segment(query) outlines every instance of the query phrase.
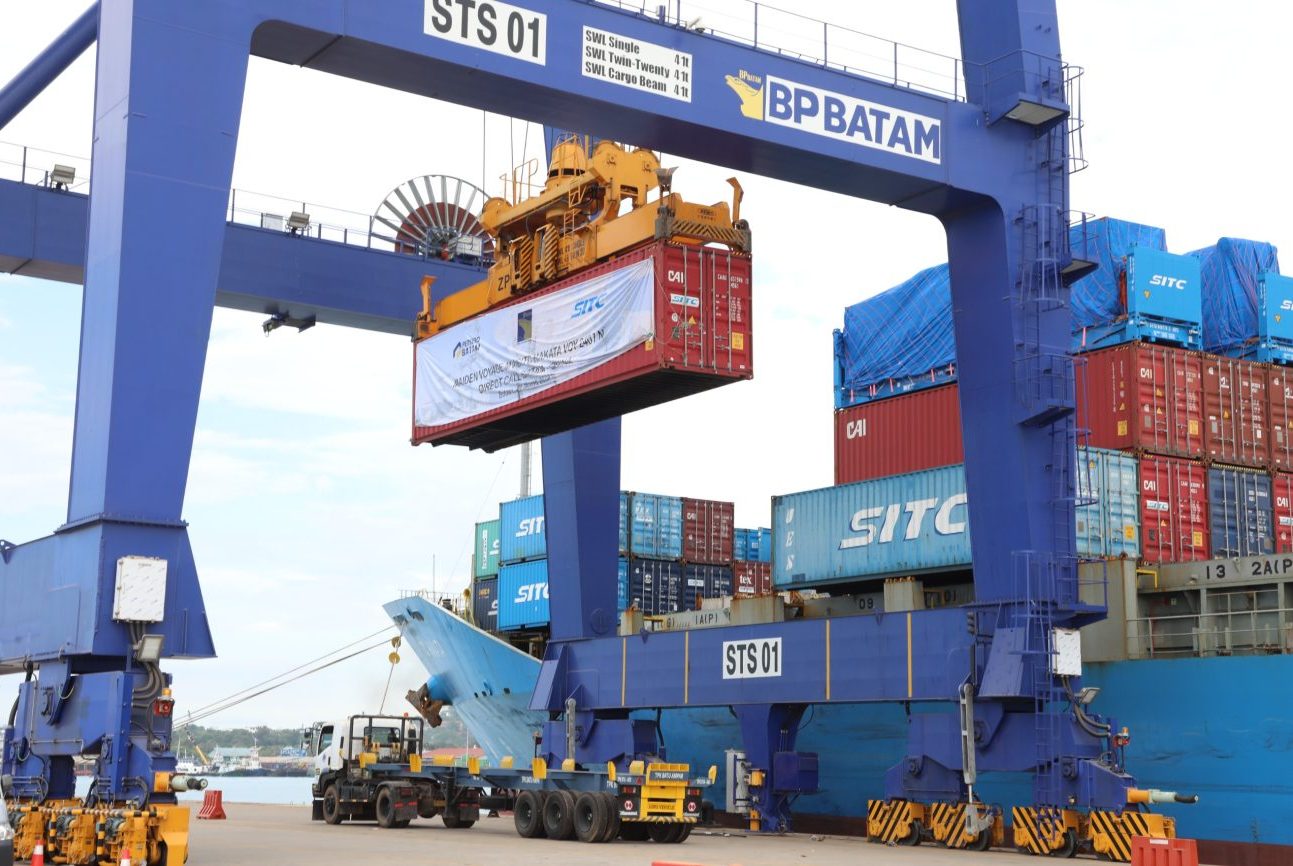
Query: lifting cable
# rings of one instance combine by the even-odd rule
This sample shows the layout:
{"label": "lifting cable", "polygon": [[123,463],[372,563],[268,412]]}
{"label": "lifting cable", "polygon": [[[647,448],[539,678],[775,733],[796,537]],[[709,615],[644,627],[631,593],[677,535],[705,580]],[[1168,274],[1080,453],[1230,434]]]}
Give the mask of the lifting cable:
{"label": "lifting cable", "polygon": [[388,644],[389,639],[384,637],[379,641],[329,661],[324,661],[341,652],[392,630],[396,626],[390,625],[279,674],[233,693],[226,697],[189,712],[185,720],[174,725],[175,729],[180,729],[310,675],[374,649]]}

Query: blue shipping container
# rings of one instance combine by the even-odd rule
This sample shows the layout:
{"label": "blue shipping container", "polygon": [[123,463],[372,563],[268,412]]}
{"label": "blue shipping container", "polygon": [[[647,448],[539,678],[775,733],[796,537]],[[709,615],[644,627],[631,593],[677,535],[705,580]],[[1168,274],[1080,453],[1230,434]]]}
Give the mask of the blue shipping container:
{"label": "blue shipping container", "polygon": [[629,583],[628,588],[628,600],[646,615],[658,615],[676,612],[680,609],[683,593],[682,567],[678,562],[649,559],[631,559],[628,564]]}
{"label": "blue shipping container", "polygon": [[622,611],[628,609],[629,595],[629,575],[628,562],[624,557],[620,557],[618,561],[617,592],[617,610]]}
{"label": "blue shipping container", "polygon": [[972,560],[963,468],[959,465],[774,497],[772,502],[774,542],[773,581],[775,587],[805,586],[886,575],[966,569]]}
{"label": "blue shipping container", "polygon": [[683,540],[683,514],[682,499],[678,497],[641,493],[632,493],[629,501],[630,523],[630,546],[632,555],[664,560],[677,560],[682,558]]}
{"label": "blue shipping container", "polygon": [[1212,543],[1212,556],[1218,558],[1267,554],[1274,553],[1271,479],[1267,473],[1251,470],[1215,466],[1208,471],[1208,493]]}
{"label": "blue shipping container", "polygon": [[1079,448],[1077,458],[1078,469],[1077,482],[1078,505],[1076,509],[1077,556],[1088,558],[1126,557],[1136,559],[1140,554],[1140,484],[1138,459],[1130,453],[1096,448]]}
{"label": "blue shipping container", "polygon": [[475,579],[473,587],[473,620],[478,627],[487,631],[496,631],[498,627],[498,577],[492,577]]}
{"label": "blue shipping container", "polygon": [[498,629],[503,631],[546,625],[550,621],[549,605],[548,564],[546,558],[515,564],[506,564],[501,567],[498,582]]}
{"label": "blue shipping container", "polygon": [[625,491],[620,491],[619,498],[618,533],[618,549],[621,556],[627,555],[629,551],[629,504],[630,494]]}
{"label": "blue shipping container", "polygon": [[736,528],[734,538],[734,559],[742,561],[760,561],[771,562],[772,534],[771,528]]}
{"label": "blue shipping container", "polygon": [[682,609],[699,609],[697,598],[716,598],[732,595],[732,568],[727,566],[700,564],[690,564],[685,566],[683,577],[683,594],[680,600]]}
{"label": "blue shipping container", "polygon": [[546,543],[544,500],[542,494],[500,503],[500,559],[502,564],[508,564],[544,558],[547,554]]}

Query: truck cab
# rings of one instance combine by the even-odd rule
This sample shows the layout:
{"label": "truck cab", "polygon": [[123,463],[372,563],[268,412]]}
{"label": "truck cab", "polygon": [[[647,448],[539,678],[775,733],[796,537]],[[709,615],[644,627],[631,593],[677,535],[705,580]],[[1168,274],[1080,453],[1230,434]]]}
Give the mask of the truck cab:
{"label": "truck cab", "polygon": [[420,719],[392,716],[353,716],[343,720],[315,725],[311,745],[316,775],[358,767],[361,755],[372,755],[368,762],[384,764],[408,764],[413,755],[420,759],[422,748],[424,722]]}

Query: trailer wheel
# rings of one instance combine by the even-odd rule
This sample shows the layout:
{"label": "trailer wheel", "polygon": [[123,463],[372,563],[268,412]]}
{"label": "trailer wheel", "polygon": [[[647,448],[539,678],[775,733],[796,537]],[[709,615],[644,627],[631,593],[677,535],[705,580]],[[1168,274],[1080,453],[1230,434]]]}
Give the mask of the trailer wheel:
{"label": "trailer wheel", "polygon": [[680,843],[686,840],[691,834],[695,826],[694,824],[688,823],[680,824],[680,828],[681,828],[676,841]]}
{"label": "trailer wheel", "polygon": [[375,804],[375,816],[378,825],[385,829],[397,828],[398,824],[395,814],[394,798],[389,788],[381,787],[377,794]]}
{"label": "trailer wheel", "polygon": [[671,844],[680,841],[681,829],[683,825],[671,823],[650,824],[649,834],[652,841],[663,844]]}
{"label": "trailer wheel", "polygon": [[326,788],[323,798],[322,807],[323,817],[326,823],[332,825],[340,825],[345,818],[341,810],[339,798],[335,784],[331,784]]}
{"label": "trailer wheel", "polygon": [[464,819],[460,817],[456,811],[447,810],[441,814],[441,819],[445,827],[449,829],[468,829],[475,825],[475,819]]}
{"label": "trailer wheel", "polygon": [[526,790],[519,793],[514,806],[514,824],[518,834],[524,838],[538,838],[544,835],[541,804],[535,792]]}
{"label": "trailer wheel", "polygon": [[605,833],[608,818],[606,801],[601,795],[590,792],[583,792],[577,797],[574,814],[575,834],[580,842],[600,842]]}
{"label": "trailer wheel", "polygon": [[573,793],[562,789],[548,794],[543,805],[542,821],[544,832],[549,839],[567,840],[574,838],[574,823],[575,797]]}
{"label": "trailer wheel", "polygon": [[649,825],[639,821],[623,821],[620,826],[619,835],[620,839],[625,841],[638,842],[646,841],[649,837]]}
{"label": "trailer wheel", "polygon": [[437,816],[440,811],[431,798],[422,798],[418,804],[418,817],[425,819],[431,819]]}
{"label": "trailer wheel", "polygon": [[607,821],[607,828],[598,841],[608,843],[617,838],[621,822],[618,805],[618,797],[608,793],[602,793],[600,796],[606,805]]}
{"label": "trailer wheel", "polygon": [[914,847],[920,845],[924,830],[922,822],[918,820],[911,821],[909,834],[898,841],[901,845]]}

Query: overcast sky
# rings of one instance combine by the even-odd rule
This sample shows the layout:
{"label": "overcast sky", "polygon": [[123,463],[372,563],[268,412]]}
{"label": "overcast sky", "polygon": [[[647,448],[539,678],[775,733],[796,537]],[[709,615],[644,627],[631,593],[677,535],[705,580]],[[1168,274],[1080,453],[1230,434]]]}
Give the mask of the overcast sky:
{"label": "overcast sky", "polygon": [[[220,658],[168,665],[176,675],[177,716],[383,627],[382,603],[408,588],[461,589],[467,580],[472,522],[489,517],[517,488],[518,455],[408,447],[410,344],[401,338],[326,327],[261,335],[261,315],[215,311],[185,511]],[[1287,36],[1291,17],[1284,3],[1061,0],[1061,30],[1065,59],[1086,67],[1082,104],[1089,169],[1073,178],[1074,208],[1164,226],[1171,250],[1186,252],[1228,235],[1271,241],[1293,254],[1290,200]],[[757,379],[626,417],[622,487],[735,501],[739,525],[767,525],[770,494],[824,486],[831,482],[831,333],[844,307],[945,258],[942,230],[932,218],[747,175],[744,213],[754,229]],[[234,176],[235,188],[354,211],[357,225],[401,181],[433,172],[482,182],[482,150],[489,193],[514,159],[540,156],[541,130],[509,120],[480,112],[252,58]],[[65,519],[80,318],[80,287],[0,275],[0,537],[20,542],[47,534]],[[293,725],[378,705],[389,669],[378,651],[216,717],[211,725]],[[0,141],[89,157],[92,136],[93,50],[0,134]],[[800,0],[800,12],[943,53],[958,54],[953,0],[876,4]],[[8,79],[85,8],[85,0],[0,3],[0,82]],[[725,199],[727,170],[681,162],[674,188],[692,201]],[[408,651],[390,690],[398,696],[425,676]],[[684,15],[740,11],[740,2],[683,0]],[[0,702],[7,702],[14,681],[0,678]]]}

